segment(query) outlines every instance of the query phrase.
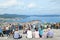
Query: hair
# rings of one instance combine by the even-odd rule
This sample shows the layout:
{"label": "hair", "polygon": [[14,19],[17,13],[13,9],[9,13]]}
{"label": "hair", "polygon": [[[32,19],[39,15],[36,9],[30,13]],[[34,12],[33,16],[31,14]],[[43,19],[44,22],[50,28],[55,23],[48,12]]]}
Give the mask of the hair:
{"label": "hair", "polygon": [[49,25],[47,25],[47,28],[49,28]]}
{"label": "hair", "polygon": [[31,30],[30,26],[28,29],[29,30]]}
{"label": "hair", "polygon": [[36,31],[38,31],[38,28],[35,28]]}
{"label": "hair", "polygon": [[15,31],[18,31],[17,27]]}
{"label": "hair", "polygon": [[10,25],[11,25],[11,24],[10,23]]}

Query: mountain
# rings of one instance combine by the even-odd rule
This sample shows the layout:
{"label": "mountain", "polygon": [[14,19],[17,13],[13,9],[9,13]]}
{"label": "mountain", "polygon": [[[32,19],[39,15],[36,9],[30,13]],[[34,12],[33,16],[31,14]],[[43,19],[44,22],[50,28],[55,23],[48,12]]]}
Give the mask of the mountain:
{"label": "mountain", "polygon": [[23,17],[21,18],[29,17],[27,15],[23,15],[11,14],[2,14],[4,15],[0,15],[0,18],[12,18]]}
{"label": "mountain", "polygon": [[59,17],[60,15],[23,15],[11,14],[2,14],[4,15],[0,15],[0,18],[18,18],[16,17],[24,18],[32,16],[33,18],[33,16],[42,17]]}

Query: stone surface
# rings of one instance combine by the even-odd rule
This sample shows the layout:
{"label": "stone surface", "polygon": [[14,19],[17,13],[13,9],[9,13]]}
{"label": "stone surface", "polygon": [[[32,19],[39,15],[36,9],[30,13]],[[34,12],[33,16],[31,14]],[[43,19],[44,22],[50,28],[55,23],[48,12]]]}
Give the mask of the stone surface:
{"label": "stone surface", "polygon": [[22,38],[20,39],[13,39],[13,36],[12,35],[8,37],[7,36],[3,37],[0,37],[0,40],[60,40],[60,29],[53,29],[54,33],[54,37],[52,38],[40,38],[38,39],[34,38],[30,39],[26,38],[26,34],[21,33],[24,31],[20,30],[22,31],[19,31],[22,36]]}

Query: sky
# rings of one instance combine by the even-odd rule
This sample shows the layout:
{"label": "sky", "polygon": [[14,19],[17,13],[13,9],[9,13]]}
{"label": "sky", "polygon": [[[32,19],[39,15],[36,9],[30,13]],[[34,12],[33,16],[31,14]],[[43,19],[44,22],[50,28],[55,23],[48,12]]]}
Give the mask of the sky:
{"label": "sky", "polygon": [[0,14],[13,14],[26,15],[45,15],[58,14],[59,16],[60,12],[60,0],[0,0]]}

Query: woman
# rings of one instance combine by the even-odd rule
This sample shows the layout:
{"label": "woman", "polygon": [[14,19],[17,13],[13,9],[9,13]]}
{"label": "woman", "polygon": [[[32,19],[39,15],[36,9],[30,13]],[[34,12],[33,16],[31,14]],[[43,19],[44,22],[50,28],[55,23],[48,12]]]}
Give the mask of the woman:
{"label": "woman", "polygon": [[41,39],[42,37],[44,32],[42,26],[40,26],[39,31],[39,35]]}
{"label": "woman", "polygon": [[34,36],[35,38],[39,38],[39,33],[38,28],[35,28]]}
{"label": "woman", "polygon": [[31,32],[30,27],[27,31],[27,38],[32,38],[32,30]]}
{"label": "woman", "polygon": [[16,31],[14,33],[13,38],[15,39],[19,39],[23,37],[19,34],[19,33],[18,29],[16,29]]}

